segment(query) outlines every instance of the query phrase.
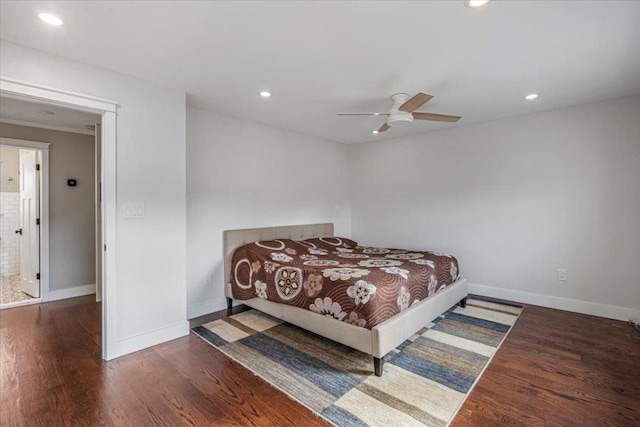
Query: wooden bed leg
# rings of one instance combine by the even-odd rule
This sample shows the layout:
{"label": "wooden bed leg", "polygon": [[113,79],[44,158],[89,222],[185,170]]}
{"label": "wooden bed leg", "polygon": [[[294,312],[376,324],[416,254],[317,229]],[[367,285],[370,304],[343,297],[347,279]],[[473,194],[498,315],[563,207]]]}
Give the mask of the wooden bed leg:
{"label": "wooden bed leg", "polygon": [[374,357],[373,359],[374,365],[374,372],[376,376],[381,377],[383,372],[383,368],[384,360],[381,358]]}
{"label": "wooden bed leg", "polygon": [[227,309],[230,310],[232,309],[232,305],[233,301],[231,298],[226,298],[227,302]]}
{"label": "wooden bed leg", "polygon": [[463,297],[465,298],[461,299],[459,303],[461,308],[465,308],[467,304],[467,298],[469,297]]}

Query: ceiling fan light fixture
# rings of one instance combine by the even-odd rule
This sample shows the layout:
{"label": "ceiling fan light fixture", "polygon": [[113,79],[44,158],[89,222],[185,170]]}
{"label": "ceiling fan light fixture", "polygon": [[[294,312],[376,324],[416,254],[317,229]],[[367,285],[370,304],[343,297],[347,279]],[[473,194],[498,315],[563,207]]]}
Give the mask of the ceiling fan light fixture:
{"label": "ceiling fan light fixture", "polygon": [[377,130],[373,130],[371,133],[375,135],[379,133],[379,131]]}
{"label": "ceiling fan light fixture", "polygon": [[44,12],[37,14],[40,19],[48,24],[55,26],[59,26],[63,25],[63,21],[57,16],[50,13]]}
{"label": "ceiling fan light fixture", "polygon": [[485,5],[490,1],[488,0],[465,0],[464,3],[466,7],[471,8],[477,8],[481,7]]}

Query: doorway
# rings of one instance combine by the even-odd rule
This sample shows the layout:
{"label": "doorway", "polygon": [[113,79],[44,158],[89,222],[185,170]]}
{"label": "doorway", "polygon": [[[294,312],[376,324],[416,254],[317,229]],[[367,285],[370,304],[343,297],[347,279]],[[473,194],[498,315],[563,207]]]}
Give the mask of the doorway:
{"label": "doorway", "polygon": [[[116,248],[116,145],[116,120],[117,102],[97,98],[54,88],[50,88],[8,78],[0,77],[0,97],[20,100],[50,106],[61,107],[75,111],[97,114],[100,118],[99,134],[101,138],[100,155],[100,168],[99,191],[95,191],[101,198],[100,222],[102,245],[94,255],[102,259],[101,281],[96,280],[96,284],[102,282],[102,355],[105,360],[110,360],[118,354],[115,333]],[[43,202],[48,193],[47,182],[43,179],[41,190],[42,209],[40,262],[41,284],[41,300],[46,301],[48,297],[46,284],[50,273],[48,264],[50,253],[46,220],[48,204]],[[43,151],[43,157],[47,156],[47,151]],[[46,175],[43,169],[42,176]]]}
{"label": "doorway", "polygon": [[35,148],[23,148],[11,145],[0,145],[0,307],[4,308],[38,302],[41,300],[40,272],[40,248],[41,244],[40,231],[40,208],[41,204],[40,193],[41,184],[40,169],[42,162],[42,150]]}
{"label": "doorway", "polygon": [[[19,275],[11,277],[9,289],[16,291],[4,295],[17,297],[18,301],[8,301],[10,307],[31,303],[50,301],[99,293],[96,288],[101,284],[98,275],[102,258],[97,243],[100,239],[101,230],[96,227],[99,210],[99,181],[96,150],[99,140],[94,130],[99,126],[100,116],[59,107],[0,97],[0,135],[3,145],[3,160],[0,166],[18,177],[18,191],[5,208],[11,208],[17,197],[19,205],[14,237],[19,241],[2,244],[4,258],[19,259]],[[40,271],[41,248],[50,250],[42,256],[44,265],[48,261],[47,275]],[[48,188],[48,203],[40,200],[40,187]],[[41,231],[49,236],[49,245],[41,245],[40,240]],[[42,213],[40,206],[48,206],[48,215]],[[43,166],[44,152],[48,153],[47,162]],[[6,213],[12,220],[16,213]],[[7,308],[5,300],[0,307]]]}

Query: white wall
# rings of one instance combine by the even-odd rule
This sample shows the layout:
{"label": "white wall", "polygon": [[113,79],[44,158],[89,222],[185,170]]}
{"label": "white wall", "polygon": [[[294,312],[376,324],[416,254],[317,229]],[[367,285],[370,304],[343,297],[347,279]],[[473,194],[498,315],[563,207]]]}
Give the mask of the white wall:
{"label": "white wall", "polygon": [[[92,293],[96,289],[86,285],[95,285],[95,136],[1,123],[0,128],[0,137],[49,143],[49,196],[50,264],[49,291],[74,288],[78,289],[72,295]],[[70,178],[77,179],[77,187],[69,187],[66,181]]]}
{"label": "white wall", "polygon": [[[109,348],[110,356],[117,356],[170,339],[187,334],[186,307],[186,171],[185,92],[163,87],[131,77],[1,41],[0,48],[0,68],[3,76],[61,89],[113,100],[119,103],[117,119],[117,206],[119,215],[117,222],[117,271],[115,295],[116,311],[116,349]],[[146,207],[146,219],[124,220],[122,215],[124,203],[144,203]]]}
{"label": "white wall", "polygon": [[[640,313],[640,95],[591,104],[351,147],[350,156],[354,182],[352,204],[352,229],[354,239],[373,245],[433,249],[449,252],[459,257],[463,274],[472,284],[470,292],[622,319]],[[556,281],[557,268],[567,268],[567,282]]]}
{"label": "white wall", "polygon": [[334,222],[337,235],[350,236],[351,215],[347,184],[350,176],[346,145],[336,143],[229,117],[194,108],[187,108],[187,255],[189,318],[225,308],[223,269],[223,230],[229,229],[325,222]]}

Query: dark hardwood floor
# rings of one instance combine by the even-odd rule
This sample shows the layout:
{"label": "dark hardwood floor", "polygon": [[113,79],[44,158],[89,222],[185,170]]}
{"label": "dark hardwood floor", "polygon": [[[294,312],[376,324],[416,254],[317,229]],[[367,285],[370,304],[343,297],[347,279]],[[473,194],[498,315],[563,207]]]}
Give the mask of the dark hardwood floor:
{"label": "dark hardwood floor", "polygon": [[[186,337],[107,362],[100,360],[100,306],[89,296],[67,300],[0,311],[0,426],[110,425],[152,426],[207,425],[263,425],[286,426],[329,425],[195,336]],[[640,425],[640,333],[625,323],[537,307],[527,308],[453,422],[452,426],[479,425]],[[194,320],[191,326],[227,315],[225,311]]]}
{"label": "dark hardwood floor", "polygon": [[153,426],[265,425],[282,426],[323,425],[315,415],[234,362],[194,335],[185,337],[107,362],[102,361],[100,347],[100,306],[91,296],[0,311],[0,426],[110,425]]}
{"label": "dark hardwood floor", "polygon": [[640,334],[629,323],[534,306],[527,306],[452,423],[453,427],[494,425],[523,426],[640,426]]}

